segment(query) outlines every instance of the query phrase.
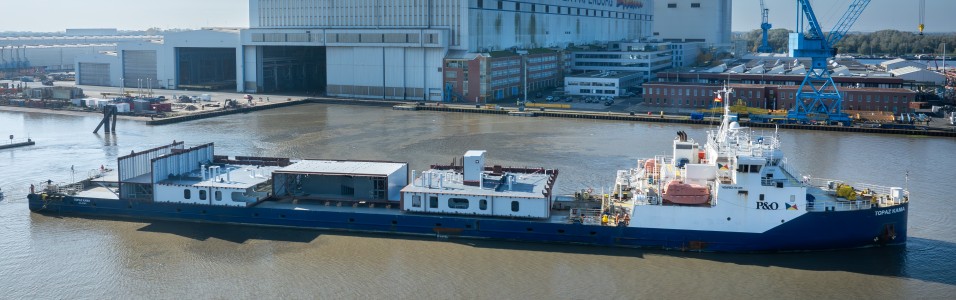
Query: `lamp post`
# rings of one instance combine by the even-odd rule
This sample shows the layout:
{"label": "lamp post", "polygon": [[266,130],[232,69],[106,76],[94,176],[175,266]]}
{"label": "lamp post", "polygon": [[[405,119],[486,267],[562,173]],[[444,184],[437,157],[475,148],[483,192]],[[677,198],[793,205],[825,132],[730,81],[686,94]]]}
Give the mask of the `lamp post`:
{"label": "lamp post", "polygon": [[523,96],[525,104],[527,104],[528,98],[528,86],[527,82],[528,74],[527,75],[528,66],[527,53],[522,53],[521,56],[522,61],[523,77]]}

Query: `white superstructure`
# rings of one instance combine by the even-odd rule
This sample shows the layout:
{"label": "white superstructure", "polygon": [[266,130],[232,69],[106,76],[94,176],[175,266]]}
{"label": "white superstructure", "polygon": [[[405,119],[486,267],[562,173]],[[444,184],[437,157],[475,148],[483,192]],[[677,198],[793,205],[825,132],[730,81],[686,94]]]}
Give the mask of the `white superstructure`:
{"label": "white superstructure", "polygon": [[537,219],[546,219],[551,217],[552,196],[551,191],[557,176],[557,170],[518,168],[504,168],[500,166],[484,167],[484,151],[468,151],[463,158],[464,165],[460,167],[450,166],[436,166],[423,172],[418,176],[412,171],[413,181],[402,190],[402,210],[409,212],[437,214],[506,217]]}
{"label": "white superstructure", "polygon": [[[731,120],[729,106],[725,106],[725,115],[719,129],[709,132],[706,145],[701,147],[681,131],[673,143],[673,155],[638,161],[638,168],[619,171],[614,191],[626,211],[630,211],[630,227],[733,232],[761,233],[788,222],[804,214],[831,211],[857,210],[896,205],[907,201],[907,193],[902,189],[859,184],[848,185],[838,181],[817,179],[801,176],[785,158],[776,135],[760,136]],[[730,99],[730,90],[722,91],[725,99]]]}

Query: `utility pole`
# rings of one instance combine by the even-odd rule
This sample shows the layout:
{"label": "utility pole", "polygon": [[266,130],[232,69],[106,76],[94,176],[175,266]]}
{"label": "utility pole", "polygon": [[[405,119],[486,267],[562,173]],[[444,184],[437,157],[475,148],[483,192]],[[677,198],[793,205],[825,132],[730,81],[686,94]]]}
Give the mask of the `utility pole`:
{"label": "utility pole", "polygon": [[525,55],[522,55],[523,67],[523,78],[524,100],[527,105],[528,97],[528,87],[527,82],[528,72],[527,74],[528,67],[528,63],[527,54],[523,54]]}

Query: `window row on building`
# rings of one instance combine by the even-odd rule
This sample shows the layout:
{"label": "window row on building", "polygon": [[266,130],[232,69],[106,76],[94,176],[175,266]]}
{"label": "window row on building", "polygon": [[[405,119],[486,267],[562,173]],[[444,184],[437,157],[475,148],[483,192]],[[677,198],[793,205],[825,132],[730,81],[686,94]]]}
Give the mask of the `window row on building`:
{"label": "window row on building", "polygon": [[[471,200],[464,198],[448,198],[446,204],[447,208],[451,209],[468,210],[471,206]],[[428,208],[435,209],[439,208],[439,196],[429,196],[428,203]],[[412,195],[412,207],[419,208],[423,206],[421,196],[417,195]],[[478,209],[483,211],[488,209],[488,200],[484,199],[478,199]],[[518,212],[520,209],[520,201],[511,201],[511,212]]]}
{"label": "window row on building", "polygon": [[490,63],[491,68],[500,68],[505,67],[516,66],[520,65],[520,60],[516,59],[510,59],[506,60],[497,60]]}
{"label": "window row on building", "polygon": [[[678,86],[658,83],[649,83],[644,85],[644,98],[646,103],[651,105],[692,108],[708,108],[719,104],[714,100],[719,86],[682,85]],[[842,105],[845,109],[902,112],[909,112],[910,102],[915,100],[916,93],[905,89],[881,89],[857,88],[855,89],[843,89],[839,91],[843,99]],[[797,86],[747,85],[730,85],[735,89],[731,99],[725,99],[733,105],[742,104],[751,107],[767,109],[791,109],[798,100]]]}
{"label": "window row on building", "polygon": [[531,3],[519,1],[489,0],[487,1],[481,0],[477,0],[477,8],[484,9],[493,9],[507,11],[516,11],[537,13],[595,17],[653,21],[652,14],[646,14],[628,13],[616,11],[583,8],[535,3]]}
{"label": "window row on building", "polygon": [[509,68],[507,69],[501,69],[492,71],[491,74],[492,77],[497,77],[520,74],[521,70],[520,68]]}
{"label": "window row on building", "polygon": [[553,77],[558,75],[558,73],[555,69],[550,71],[532,73],[528,75],[529,79],[539,79],[544,78]]}
{"label": "window row on building", "polygon": [[508,85],[516,84],[520,82],[522,78],[518,77],[506,77],[508,78],[494,79],[491,83],[492,87],[498,87]]}

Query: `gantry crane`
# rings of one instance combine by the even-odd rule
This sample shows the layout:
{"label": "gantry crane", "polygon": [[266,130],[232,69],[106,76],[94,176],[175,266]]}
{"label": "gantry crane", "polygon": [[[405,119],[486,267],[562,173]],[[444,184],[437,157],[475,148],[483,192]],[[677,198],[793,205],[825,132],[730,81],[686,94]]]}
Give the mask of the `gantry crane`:
{"label": "gantry crane", "polygon": [[762,44],[758,47],[757,52],[762,53],[769,53],[774,52],[773,48],[769,44],[768,37],[768,33],[772,26],[769,22],[769,9],[766,8],[764,0],[760,0],[760,5],[762,17],[761,30],[762,28]]}
{"label": "gantry crane", "polygon": [[923,35],[923,32],[925,28],[925,0],[920,0],[919,3],[919,23],[918,27],[919,31],[919,35]]}
{"label": "gantry crane", "polygon": [[796,94],[795,104],[788,114],[789,119],[804,122],[822,119],[829,123],[842,123],[846,125],[851,124],[848,115],[842,112],[842,98],[828,70],[828,59],[837,55],[835,46],[847,33],[868,5],[871,0],[853,0],[848,9],[829,33],[825,34],[813,10],[809,0],[797,0],[798,7],[797,32],[790,34],[790,56],[797,58],[802,57],[811,59],[811,65],[807,70],[805,78]]}

